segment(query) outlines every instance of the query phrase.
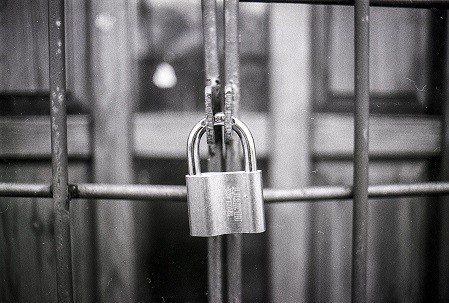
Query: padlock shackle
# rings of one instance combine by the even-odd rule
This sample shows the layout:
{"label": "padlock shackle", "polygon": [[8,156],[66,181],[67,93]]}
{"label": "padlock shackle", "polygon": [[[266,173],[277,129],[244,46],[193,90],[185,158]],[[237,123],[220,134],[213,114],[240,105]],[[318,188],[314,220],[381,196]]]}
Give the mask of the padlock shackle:
{"label": "padlock shackle", "polygon": [[[187,151],[188,157],[188,167],[189,175],[197,175],[201,174],[200,167],[200,159],[199,148],[202,135],[206,132],[206,118],[204,118],[193,127],[188,139]],[[251,133],[245,124],[237,118],[232,117],[232,129],[236,132],[240,139],[243,147],[243,152],[245,156],[245,171],[256,171],[257,169],[256,156],[254,140]],[[217,113],[214,118],[214,125],[219,126],[224,126],[224,113]]]}

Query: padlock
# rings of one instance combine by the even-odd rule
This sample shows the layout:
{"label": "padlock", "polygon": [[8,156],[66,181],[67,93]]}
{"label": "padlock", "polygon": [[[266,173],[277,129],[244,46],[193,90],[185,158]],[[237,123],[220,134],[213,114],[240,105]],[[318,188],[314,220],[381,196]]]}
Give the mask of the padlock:
{"label": "padlock", "polygon": [[[209,172],[201,173],[200,168],[200,157],[199,152],[200,140],[206,129],[206,119],[201,120],[191,131],[188,141],[188,163],[189,175],[185,175],[188,195],[188,204],[190,231],[190,235],[204,237],[238,233],[259,233],[265,231],[265,221],[263,204],[262,181],[262,173],[257,168],[254,141],[249,130],[238,118],[232,117],[232,128],[240,138],[243,148],[245,171],[219,172]],[[214,125],[224,126],[224,114],[217,113],[214,118]]]}

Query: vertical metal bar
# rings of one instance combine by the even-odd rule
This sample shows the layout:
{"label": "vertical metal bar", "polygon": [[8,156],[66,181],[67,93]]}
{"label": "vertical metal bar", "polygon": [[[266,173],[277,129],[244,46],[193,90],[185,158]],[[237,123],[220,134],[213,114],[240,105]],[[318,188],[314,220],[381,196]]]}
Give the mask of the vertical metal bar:
{"label": "vertical metal bar", "polygon": [[[206,85],[211,87],[218,84],[220,71],[219,70],[218,47],[217,31],[216,8],[216,0],[202,0],[203,20],[203,35],[205,52],[204,57]],[[208,237],[207,252],[208,280],[208,302],[213,303],[218,303],[223,302],[223,236]],[[222,155],[221,132],[215,131],[214,142],[209,145],[208,171],[222,171]],[[211,108],[212,114],[221,110],[221,103],[216,91],[211,89]]]}
{"label": "vertical metal bar", "polygon": [[[447,12],[444,10],[435,10],[430,11],[429,48],[429,68],[427,114],[432,115],[441,115],[442,122],[441,125],[442,141],[441,152],[441,161],[429,161],[428,174],[429,181],[445,180],[448,176],[448,165],[449,163],[447,145],[447,116],[446,73],[446,56]],[[427,208],[427,222],[426,239],[425,248],[426,252],[424,284],[424,298],[429,301],[448,301],[441,298],[440,296],[446,287],[441,287],[445,275],[440,275],[447,266],[441,257],[444,250],[444,224],[448,211],[445,201],[447,201],[447,197],[429,197],[430,201],[434,201],[438,203],[428,203]]]}
{"label": "vertical metal bar", "polygon": [[[239,32],[238,30],[239,0],[225,0],[224,5],[225,43],[225,81],[226,86],[225,99],[225,111],[231,110],[232,114],[237,117],[238,116],[240,99],[239,70]],[[227,298],[228,302],[242,302],[242,235],[238,234],[226,235],[226,254]],[[240,164],[238,160],[238,154],[236,146],[236,141],[232,140],[226,144],[225,155],[226,170],[229,171],[238,169]],[[225,126],[225,138],[226,136],[226,124]]]}
{"label": "vertical metal bar", "polygon": [[[449,78],[449,68],[448,13],[446,10],[431,10],[430,48],[431,50],[429,89],[428,102],[430,111],[429,114],[441,115],[441,130],[442,136],[441,157],[441,161],[432,161],[429,165],[429,181],[441,181],[449,179],[449,86],[447,82]],[[449,300],[449,290],[447,286],[449,281],[449,264],[446,262],[449,251],[449,224],[448,220],[449,216],[449,199],[447,196],[431,197],[438,203],[432,203],[428,206],[427,213],[427,220],[428,224],[426,250],[426,266],[424,296],[428,301],[434,301],[445,302]]]}
{"label": "vertical metal bar", "polygon": [[51,110],[51,136],[53,188],[53,198],[55,218],[55,238],[57,274],[57,294],[58,302],[73,302],[72,279],[70,223],[70,218],[68,184],[67,130],[66,97],[65,37],[64,0],[49,0],[48,5],[49,55],[49,78]]}
{"label": "vertical metal bar", "polygon": [[208,238],[207,248],[208,279],[208,302],[212,303],[216,303],[223,302],[223,261],[222,263],[223,255],[222,245],[223,246],[222,236],[217,236]]}
{"label": "vertical metal bar", "polygon": [[329,92],[330,60],[330,46],[331,42],[329,38],[331,36],[332,12],[333,7],[328,6],[316,5],[311,8],[311,29],[312,33],[311,46],[313,55],[311,59],[313,83],[312,84],[312,93],[314,102],[313,107],[318,110],[324,108],[328,99]]}
{"label": "vertical metal bar", "polygon": [[[449,85],[446,83],[449,79],[449,18],[448,13],[446,10],[445,13],[441,14],[442,20],[445,24],[439,24],[442,28],[442,38],[439,42],[443,44],[445,49],[442,55],[444,60],[442,64],[444,68],[443,86],[441,88],[444,92],[444,99],[442,123],[442,138],[441,181],[449,181]],[[438,256],[439,262],[435,265],[439,266],[438,271],[438,296],[437,300],[444,302],[449,300],[449,288],[446,286],[449,285],[449,265],[447,261],[447,257],[449,253],[449,197],[445,196],[440,197],[440,205],[438,211],[440,211],[440,222],[439,247]]]}
{"label": "vertical metal bar", "polygon": [[242,302],[242,234],[231,234],[226,236],[226,263],[227,285],[227,302]]}
{"label": "vertical metal bar", "polygon": [[368,215],[368,162],[369,118],[369,13],[369,0],[356,0],[354,9],[355,27],[354,37],[355,45],[355,91],[354,148],[354,184],[353,219],[352,233],[353,237],[352,256],[352,302],[366,302],[367,233]]}
{"label": "vertical metal bar", "polygon": [[[341,295],[345,291],[339,291],[347,278],[343,278],[344,272],[337,262],[332,261],[336,259],[343,260],[341,243],[350,237],[340,226],[338,220],[334,219],[341,216],[341,206],[337,204],[325,205],[316,204],[310,207],[310,214],[307,219],[310,225],[307,231],[310,235],[315,235],[320,232],[322,232],[321,236],[309,236],[307,250],[310,278],[314,282],[307,285],[308,300],[315,302],[340,302],[345,300]],[[332,7],[323,5],[314,5],[311,9],[311,52],[313,55],[311,59],[312,71],[312,98],[313,102],[312,107],[316,110],[323,110],[329,101],[330,81],[330,53],[332,21]],[[300,149],[306,149],[306,146]],[[330,222],[328,218],[332,218]]]}
{"label": "vertical metal bar", "polygon": [[[202,0],[203,20],[203,35],[205,52],[204,56],[205,69],[206,85],[213,85],[212,81],[214,80],[218,81],[220,74],[219,67],[218,46],[217,31],[216,0]],[[212,104],[215,106],[219,106],[221,104]]]}
{"label": "vertical metal bar", "polygon": [[239,66],[239,32],[238,30],[239,0],[225,0],[224,5],[225,38],[225,83],[228,87],[232,85],[233,93],[232,111],[234,116],[238,114],[240,105],[240,90],[239,73],[240,75]]}
{"label": "vertical metal bar", "polygon": [[[99,229],[97,220],[98,216],[98,207],[96,202],[90,204],[90,208],[85,210],[87,213],[86,228],[89,232],[85,240],[90,245],[84,250],[84,255],[87,256],[89,271],[85,278],[85,286],[83,290],[84,298],[93,302],[98,302],[100,299],[100,291],[98,291],[101,285],[99,277],[100,251],[98,231]],[[94,19],[92,9],[93,3],[88,0],[85,3],[85,41],[86,45],[85,64],[86,72],[85,89],[88,101],[94,100],[95,93],[93,79],[93,70],[94,60],[91,60],[94,50],[94,42],[96,41],[92,34],[93,29],[90,20]],[[91,119],[88,130],[90,134],[89,138],[90,154],[94,155],[95,139],[95,130],[94,123]],[[95,167],[95,158],[92,156],[90,158],[89,169],[94,171]],[[94,172],[89,175],[89,182],[95,182]],[[78,289],[75,289],[74,300],[79,300]]]}

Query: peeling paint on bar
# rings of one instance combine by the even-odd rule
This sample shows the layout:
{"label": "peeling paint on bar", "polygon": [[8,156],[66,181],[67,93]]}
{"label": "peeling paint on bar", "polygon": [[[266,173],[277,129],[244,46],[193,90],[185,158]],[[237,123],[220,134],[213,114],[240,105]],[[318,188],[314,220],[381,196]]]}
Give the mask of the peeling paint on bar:
{"label": "peeling paint on bar", "polygon": [[[66,92],[65,39],[65,33],[64,14],[65,4],[64,0],[49,0],[48,5],[48,12],[49,20],[48,24],[49,50],[49,74],[51,123],[52,176],[53,174],[52,189],[55,230],[57,298],[58,302],[73,302],[72,268],[70,226],[69,196],[68,183],[68,166],[67,133]],[[47,193],[48,188],[41,187],[39,188],[29,188],[28,194],[36,193],[42,195]]]}

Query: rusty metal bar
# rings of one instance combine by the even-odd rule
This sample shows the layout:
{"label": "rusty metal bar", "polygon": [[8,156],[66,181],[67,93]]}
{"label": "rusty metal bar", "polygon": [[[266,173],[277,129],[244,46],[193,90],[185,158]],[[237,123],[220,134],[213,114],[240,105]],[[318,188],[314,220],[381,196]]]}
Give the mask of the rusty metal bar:
{"label": "rusty metal bar", "polygon": [[220,76],[219,61],[218,48],[217,25],[217,15],[216,11],[217,9],[215,0],[202,0],[203,37],[204,41],[204,50],[205,48],[204,59],[205,69],[206,85],[212,85],[213,80],[219,81]]}
{"label": "rusty metal bar", "polygon": [[366,284],[368,212],[368,184],[369,160],[368,156],[369,126],[369,23],[370,13],[368,0],[356,0],[354,10],[354,23],[355,67],[354,71],[355,87],[354,142],[354,147],[353,212],[352,239],[352,288],[351,296],[352,302],[358,303],[362,303],[366,302]]}
{"label": "rusty metal bar", "polygon": [[[372,0],[368,2],[371,6],[394,7],[422,8],[432,8],[449,9],[449,0]],[[240,0],[240,2],[250,2],[273,3],[289,3],[308,4],[331,5],[354,5],[356,0]]]}
{"label": "rusty metal bar", "polygon": [[209,153],[212,157],[215,153],[216,147],[213,146],[219,142],[215,137],[216,130],[214,128],[214,114],[221,111],[220,89],[220,75],[217,30],[217,17],[216,13],[217,7],[215,0],[202,0],[203,35],[204,45],[205,86],[205,98],[206,124],[206,131],[208,146],[214,150],[209,150]]}
{"label": "rusty metal bar", "polygon": [[[221,111],[220,88],[220,69],[218,48],[217,25],[217,7],[216,0],[202,0],[203,34],[204,44],[205,86],[205,106],[207,125],[207,138],[209,154],[208,163],[208,171],[222,171],[222,138],[221,131],[214,128],[214,114]],[[207,257],[208,279],[208,302],[213,303],[223,303],[223,236],[207,237]]]}
{"label": "rusty metal bar", "polygon": [[[225,86],[226,84],[225,93],[225,106],[224,110],[226,116],[229,112],[229,115],[238,116],[240,105],[240,84],[239,80],[240,76],[239,63],[239,33],[238,29],[239,9],[239,4],[238,0],[224,0],[224,7],[225,37]],[[225,132],[231,134],[232,134],[230,121],[225,127]],[[226,138],[227,142],[228,142],[230,138]]]}
{"label": "rusty metal bar", "polygon": [[[237,140],[232,140],[232,135],[231,116],[238,117],[240,100],[239,65],[239,31],[238,27],[239,11],[239,0],[224,0],[224,28],[225,36],[224,40],[225,62],[224,70],[225,84],[225,103],[224,107],[225,119],[224,133],[225,149],[225,161],[226,171],[230,171],[239,170],[240,166],[239,156],[237,146]],[[228,302],[242,302],[242,234],[231,234],[225,236],[226,246],[226,293]]]}
{"label": "rusty metal bar", "polygon": [[[51,138],[53,189],[54,220],[56,256],[56,266],[57,296],[58,302],[73,302],[70,224],[68,177],[67,124],[66,102],[67,98],[66,85],[65,42],[65,17],[64,12],[65,4],[65,0],[48,0],[48,7],[49,67],[50,105],[51,103]],[[42,194],[42,187],[40,191]]]}
{"label": "rusty metal bar", "polygon": [[[185,202],[187,195],[186,186],[160,185],[134,185],[100,184],[82,183],[69,185],[70,195],[71,199],[82,199],[151,200],[163,200],[177,202]],[[276,189],[268,188],[264,189],[264,201],[267,203],[289,203],[293,202],[300,203],[317,201],[316,202],[331,200],[348,200],[352,199],[354,195],[352,187],[336,186],[327,186],[325,187],[309,187],[293,189]],[[418,197],[425,196],[434,196],[449,195],[449,182],[426,182],[428,183],[372,185],[368,187],[368,194],[369,198]],[[25,197],[48,198],[52,198],[52,186],[47,184],[5,183],[0,183],[0,197]]]}
{"label": "rusty metal bar", "polygon": [[223,302],[223,236],[215,236],[213,237],[208,237],[207,242],[207,249],[208,283],[208,302],[217,303]]}

